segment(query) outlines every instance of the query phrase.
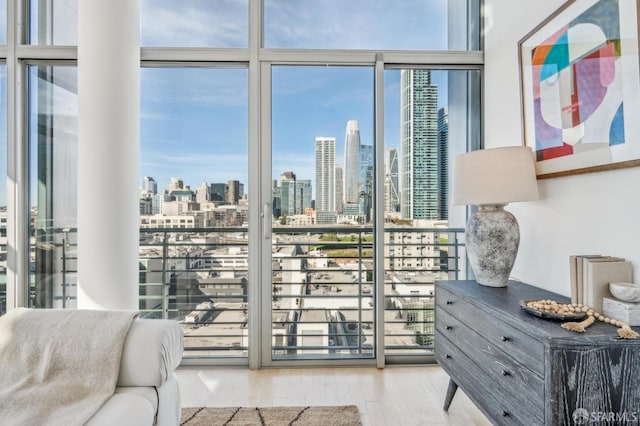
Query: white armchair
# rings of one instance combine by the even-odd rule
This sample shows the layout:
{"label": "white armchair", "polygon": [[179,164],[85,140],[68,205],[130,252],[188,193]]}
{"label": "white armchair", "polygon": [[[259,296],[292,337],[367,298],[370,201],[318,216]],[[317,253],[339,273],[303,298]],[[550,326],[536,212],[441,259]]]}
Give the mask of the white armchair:
{"label": "white armchair", "polygon": [[183,352],[183,332],[178,323],[171,320],[137,319],[132,324],[125,341],[116,390],[114,394],[88,422],[88,426],[133,425],[146,425],[171,426],[178,425],[180,421],[180,397],[178,384],[173,373],[181,361]]}

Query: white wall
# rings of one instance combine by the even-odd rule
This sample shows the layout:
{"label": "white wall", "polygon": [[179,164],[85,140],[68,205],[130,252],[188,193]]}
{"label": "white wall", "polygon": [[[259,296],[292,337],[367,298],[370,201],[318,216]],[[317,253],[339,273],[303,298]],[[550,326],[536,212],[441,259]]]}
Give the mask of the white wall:
{"label": "white wall", "polygon": [[[512,276],[528,283],[566,295],[570,295],[568,259],[571,254],[603,254],[624,257],[633,263],[635,271],[634,280],[640,283],[640,178],[640,167],[539,180],[540,201],[511,204],[507,207],[518,219],[521,230],[521,245]],[[523,144],[521,118],[517,43],[521,38],[565,2],[561,0],[540,0],[533,2],[506,0],[485,0],[485,102],[484,131],[486,148]]]}

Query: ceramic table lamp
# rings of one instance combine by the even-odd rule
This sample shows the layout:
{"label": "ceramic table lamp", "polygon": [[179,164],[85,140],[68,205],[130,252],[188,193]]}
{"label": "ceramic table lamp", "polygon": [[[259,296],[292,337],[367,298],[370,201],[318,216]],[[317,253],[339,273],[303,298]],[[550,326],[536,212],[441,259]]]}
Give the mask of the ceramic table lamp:
{"label": "ceramic table lamp", "polygon": [[513,215],[504,209],[506,203],[538,199],[538,191],[532,151],[527,147],[504,147],[467,152],[454,158],[453,171],[452,205],[476,205],[480,208],[468,219],[465,232],[468,259],[479,284],[495,287],[502,287],[506,285],[516,257],[520,240],[518,223]]}

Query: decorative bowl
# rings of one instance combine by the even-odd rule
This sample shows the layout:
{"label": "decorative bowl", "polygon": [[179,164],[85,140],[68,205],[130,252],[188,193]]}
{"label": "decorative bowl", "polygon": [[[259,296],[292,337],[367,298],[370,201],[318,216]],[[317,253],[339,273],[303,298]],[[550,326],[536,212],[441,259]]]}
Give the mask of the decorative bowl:
{"label": "decorative bowl", "polygon": [[622,301],[631,302],[640,302],[640,284],[637,284],[625,282],[610,282],[609,285],[609,289],[612,295],[617,299]]}
{"label": "decorative bowl", "polygon": [[544,311],[528,306],[528,302],[532,300],[520,300],[519,303],[520,307],[526,312],[532,315],[545,319],[562,321],[579,320],[583,319],[588,315],[584,312],[576,312],[568,313],[564,314]]}

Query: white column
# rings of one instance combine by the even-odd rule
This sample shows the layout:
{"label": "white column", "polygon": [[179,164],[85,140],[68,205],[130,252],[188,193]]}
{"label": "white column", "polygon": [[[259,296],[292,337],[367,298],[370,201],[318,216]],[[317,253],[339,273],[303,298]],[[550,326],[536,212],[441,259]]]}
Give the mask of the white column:
{"label": "white column", "polygon": [[78,2],[78,218],[78,309],[138,309],[138,278],[139,212],[138,202],[140,91],[140,0],[83,0]]}

